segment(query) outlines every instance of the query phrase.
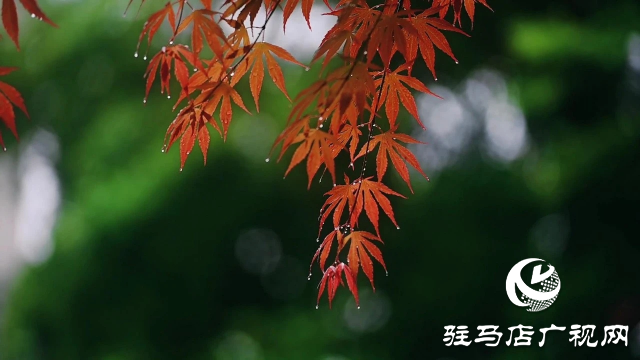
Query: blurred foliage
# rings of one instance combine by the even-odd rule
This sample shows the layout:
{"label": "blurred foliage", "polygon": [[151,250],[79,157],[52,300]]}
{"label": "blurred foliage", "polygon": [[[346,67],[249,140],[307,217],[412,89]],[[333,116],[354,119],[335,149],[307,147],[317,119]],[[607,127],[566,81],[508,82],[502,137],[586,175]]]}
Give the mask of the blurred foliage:
{"label": "blurred foliage", "polygon": [[[318,272],[307,282],[307,265],[316,247],[317,212],[329,183],[316,184],[307,192],[304,171],[295,171],[283,182],[284,163],[264,162],[273,140],[284,125],[290,106],[272,84],[266,85],[260,115],[235,117],[227,144],[213,140],[206,168],[201,165],[201,155],[191,155],[184,172],[179,172],[178,151],[162,154],[160,150],[173,103],[154,91],[146,106],[142,106],[145,62],[132,56],[144,17],[158,2],[148,1],[137,19],[121,17],[127,1],[50,1],[41,5],[60,26],[57,30],[21,17],[24,50],[17,54],[8,41],[0,42],[2,65],[20,66],[23,70],[8,77],[25,95],[33,121],[17,120],[24,137],[35,127],[47,128],[59,137],[62,156],[58,166],[64,200],[55,234],[55,252],[45,263],[25,269],[15,281],[3,318],[0,346],[1,359],[120,359],[358,359],[487,358],[498,359],[631,358],[631,347],[573,348],[567,331],[547,336],[545,348],[537,348],[538,332],[531,347],[507,348],[508,327],[522,324],[542,328],[550,325],[597,324],[596,340],[606,324],[628,324],[632,330],[640,320],[639,214],[640,194],[640,89],[630,86],[627,43],[632,33],[640,34],[640,4],[636,1],[582,1],[490,2],[495,14],[479,8],[472,39],[451,37],[460,66],[439,61],[439,82],[453,87],[476,68],[487,67],[501,71],[508,77],[510,94],[524,111],[533,147],[525,157],[506,166],[473,153],[427,182],[415,182],[416,194],[394,204],[402,230],[383,225],[388,279],[376,268],[377,294],[363,293],[361,313],[353,313],[354,303],[343,291],[333,310],[314,310]],[[556,266],[563,284],[561,295],[550,309],[532,314],[512,305],[504,294],[504,278],[513,264],[526,257],[541,257]],[[272,274],[263,277],[245,273],[235,254],[236,238],[247,229],[268,228],[278,235],[285,256]],[[444,347],[444,325],[470,326],[496,324],[504,334],[500,347]],[[545,252],[534,239],[536,225],[553,213],[568,222],[570,230],[564,252]],[[318,72],[286,67],[288,92],[296,94],[317,76]],[[378,315],[365,309],[375,302],[391,313],[376,330],[358,331],[348,321],[374,321]],[[407,193],[399,180],[395,188]]]}

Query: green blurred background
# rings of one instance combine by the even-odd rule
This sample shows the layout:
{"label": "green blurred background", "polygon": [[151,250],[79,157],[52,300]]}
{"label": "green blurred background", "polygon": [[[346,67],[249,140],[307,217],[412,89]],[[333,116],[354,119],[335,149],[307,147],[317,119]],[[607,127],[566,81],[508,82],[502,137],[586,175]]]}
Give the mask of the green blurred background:
{"label": "green blurred background", "polygon": [[[284,125],[291,105],[266,78],[259,115],[235,114],[227,144],[213,140],[205,168],[199,151],[194,151],[181,173],[177,148],[164,155],[160,150],[173,103],[154,87],[147,105],[143,106],[145,60],[133,56],[144,18],[164,2],[147,0],[137,19],[134,11],[122,16],[128,1],[40,0],[42,8],[60,27],[55,30],[21,12],[21,53],[5,38],[0,44],[1,66],[19,66],[22,70],[2,79],[17,86],[24,95],[33,119],[17,118],[22,140],[17,144],[3,127],[9,151],[0,156],[0,359],[101,359],[211,359],[234,360],[287,359],[351,360],[362,359],[622,359],[640,357],[640,141],[640,4],[637,0],[491,1],[494,13],[479,6],[471,39],[450,35],[459,66],[438,53],[436,83],[424,67],[413,71],[445,100],[417,96],[427,133],[417,129],[409,115],[401,113],[404,130],[430,144],[413,149],[432,182],[413,174],[415,194],[404,200],[392,200],[401,231],[384,218],[381,222],[388,276],[377,266],[375,294],[361,276],[361,310],[343,288],[330,311],[325,298],[315,311],[316,286],[321,278],[316,266],[310,282],[307,267],[316,248],[317,217],[329,180],[306,189],[306,176],[302,167],[283,180],[287,162],[264,162],[273,141]],[[503,287],[507,272],[517,262],[530,256],[545,259],[557,268],[563,287],[555,304],[543,312],[530,313],[509,303]],[[276,15],[269,39],[286,47],[306,63],[328,26],[319,2],[310,33],[297,12],[284,38]],[[571,324],[597,324],[596,339],[601,341],[603,325],[629,325],[629,346],[575,347],[568,341]],[[500,346],[445,347],[443,341],[444,325],[468,325],[474,339],[476,325],[499,325],[504,334]],[[507,347],[508,327],[520,324],[541,328],[552,324],[568,327],[564,333],[550,333],[543,348],[538,347],[539,332],[530,347]],[[289,93],[295,95],[317,77],[318,71],[284,66]],[[412,195],[394,171],[389,176],[390,186],[406,195]],[[164,28],[150,48],[153,55],[168,37]],[[252,103],[246,82],[239,87],[248,105]],[[462,26],[471,27],[465,14]]]}

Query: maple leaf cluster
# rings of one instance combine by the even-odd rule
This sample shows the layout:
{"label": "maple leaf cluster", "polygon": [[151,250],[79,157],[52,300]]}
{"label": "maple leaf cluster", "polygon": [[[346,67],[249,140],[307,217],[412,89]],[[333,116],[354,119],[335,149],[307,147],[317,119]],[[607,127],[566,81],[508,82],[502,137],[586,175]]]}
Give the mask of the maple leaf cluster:
{"label": "maple leaf cluster", "polygon": [[[374,289],[374,259],[387,271],[381,250],[380,211],[398,228],[390,197],[406,198],[383,183],[390,162],[413,193],[409,171],[409,165],[428,180],[415,157],[405,145],[420,143],[410,136],[399,132],[399,113],[402,106],[424,129],[412,91],[435,95],[412,72],[416,61],[422,61],[437,81],[435,69],[436,49],[458,63],[444,33],[467,34],[460,29],[463,5],[473,25],[476,1],[488,8],[487,0],[440,0],[412,2],[424,8],[414,7],[410,0],[385,0],[382,4],[370,5],[364,0],[339,0],[333,6],[326,0],[320,6],[312,0],[220,0],[214,5],[213,0],[172,0],[150,16],[143,26],[135,54],[139,56],[141,43],[146,39],[148,45],[143,57],[145,61],[151,44],[163,24],[169,24],[172,34],[156,54],[151,57],[145,75],[146,81],[145,104],[156,79],[160,81],[160,92],[170,98],[173,77],[180,89],[174,109],[181,108],[166,131],[163,152],[168,151],[178,140],[182,170],[197,141],[206,161],[212,130],[226,140],[235,108],[250,114],[236,86],[246,76],[257,113],[260,109],[259,100],[266,73],[289,101],[285,78],[278,60],[305,67],[321,62],[321,77],[293,98],[293,106],[284,129],[276,139],[271,153],[280,148],[279,160],[292,149],[292,155],[285,176],[298,165],[305,163],[309,188],[313,179],[328,173],[333,184],[320,211],[318,243],[328,222],[330,226],[312,259],[311,266],[317,262],[322,272],[318,294],[318,304],[326,288],[330,307],[339,285],[346,285],[359,305],[357,278],[360,268]],[[301,63],[282,47],[264,41],[265,29],[276,10],[283,9],[283,31],[299,4],[309,29],[312,6],[327,7],[326,16],[335,17],[336,23],[325,35],[309,65]],[[0,117],[17,138],[12,103],[27,114],[22,98],[13,87],[0,82]],[[18,26],[14,0],[3,0],[3,25],[18,47]],[[34,0],[20,0],[24,7],[38,18],[55,26],[40,10]],[[186,44],[175,43],[176,37],[184,33],[190,37]],[[263,11],[266,15],[263,24],[254,23],[258,13]],[[344,170],[335,165],[341,159],[350,163]],[[371,153],[375,153],[375,166],[367,166]],[[452,23],[445,19],[451,7],[454,15]],[[14,68],[0,68],[0,76],[9,73]]]}
{"label": "maple leaf cluster", "polygon": [[[4,82],[0,81],[0,119],[9,129],[17,139],[18,137],[15,118],[14,106],[18,108],[29,118],[29,115],[21,95],[17,89]],[[19,39],[19,29],[17,8],[14,0],[2,0],[2,20],[3,26],[9,36],[14,43],[18,51],[20,50]],[[20,0],[25,10],[31,14],[31,17],[47,23],[55,27],[57,26],[44,14],[35,0]],[[4,67],[0,66],[0,76],[6,75],[18,69],[14,67]],[[6,151],[1,131],[0,132],[0,146]]]}
{"label": "maple leaf cluster", "polygon": [[[409,165],[427,179],[416,158],[405,145],[420,143],[410,136],[399,132],[399,114],[401,106],[423,127],[412,91],[435,95],[412,72],[415,62],[421,59],[436,79],[435,62],[437,49],[457,62],[444,32],[467,34],[459,28],[462,0],[434,0],[423,9],[412,7],[411,1],[387,0],[382,4],[370,6],[365,0],[340,0],[333,6],[325,0],[326,16],[336,17],[336,23],[325,35],[310,64],[321,62],[322,71],[319,79],[296,96],[285,128],[275,141],[272,152],[280,147],[279,160],[292,149],[292,155],[285,176],[297,166],[305,162],[309,188],[314,179],[328,173],[334,183],[320,212],[318,242],[328,221],[329,228],[313,257],[311,265],[317,262],[323,275],[319,285],[318,304],[326,288],[330,307],[339,286],[346,284],[359,305],[357,276],[361,268],[374,290],[374,260],[387,269],[381,251],[380,216],[381,211],[399,229],[389,197],[405,197],[383,183],[390,162],[413,193],[409,172]],[[243,77],[247,77],[256,112],[260,110],[259,100],[266,72],[289,101],[284,76],[277,59],[307,68],[282,47],[264,41],[264,31],[274,12],[280,8],[283,12],[283,32],[291,15],[299,4],[308,27],[314,0],[226,0],[214,9],[211,0],[200,0],[199,4],[185,0],[170,2],[150,17],[143,28],[138,47],[145,37],[150,44],[163,22],[167,21],[174,34],[151,60],[145,75],[147,80],[145,102],[159,71],[160,91],[170,97],[170,84],[173,73],[181,90],[174,108],[183,106],[167,130],[163,151],[167,151],[180,138],[181,170],[197,141],[206,159],[212,129],[225,140],[232,121],[234,107],[249,113],[244,100],[235,88]],[[476,1],[487,7],[486,0],[463,0],[469,17],[473,22]],[[174,44],[176,36],[186,31],[191,24],[190,44]],[[351,164],[344,170],[335,165],[341,156]],[[266,12],[264,24],[254,24],[259,11]],[[367,172],[367,160],[375,151],[375,166]],[[454,13],[453,23],[444,19],[451,7]],[[202,57],[204,47],[211,49],[211,57]],[[250,39],[249,32],[258,32],[254,40]],[[329,63],[335,59],[336,66],[329,70]],[[224,32],[223,24],[232,30]]]}

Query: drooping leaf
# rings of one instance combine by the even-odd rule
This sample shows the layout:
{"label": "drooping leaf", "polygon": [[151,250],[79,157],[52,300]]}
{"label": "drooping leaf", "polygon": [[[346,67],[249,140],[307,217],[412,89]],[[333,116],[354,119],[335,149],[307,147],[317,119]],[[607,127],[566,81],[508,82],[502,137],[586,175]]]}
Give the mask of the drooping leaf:
{"label": "drooping leaf", "polygon": [[290,164],[285,173],[285,176],[297,165],[307,158],[308,189],[310,188],[312,180],[322,165],[325,165],[332,177],[333,182],[336,183],[336,174],[334,161],[336,152],[340,151],[342,146],[336,138],[331,134],[320,129],[309,129],[308,124],[302,129],[302,132],[295,142],[300,142],[300,144],[294,153]]}
{"label": "drooping leaf", "polygon": [[445,53],[457,63],[458,61],[455,57],[448,42],[443,34],[440,30],[457,32],[466,36],[470,36],[461,30],[455,27],[446,21],[431,15],[437,14],[438,8],[432,8],[424,11],[417,16],[409,18],[409,20],[417,32],[417,36],[408,38],[407,47],[408,58],[406,57],[407,62],[406,64],[410,74],[411,68],[416,59],[418,50],[419,50],[422,58],[436,80],[437,80],[435,68],[436,47]]}
{"label": "drooping leaf", "polygon": [[284,49],[278,46],[264,42],[258,42],[253,46],[248,54],[237,66],[231,84],[233,86],[238,83],[243,76],[248,72],[249,68],[253,68],[250,74],[250,89],[256,105],[256,108],[259,112],[259,99],[264,77],[263,59],[266,60],[268,72],[275,84],[289,100],[291,100],[286,90],[284,76],[280,67],[273,56],[273,55],[290,62],[304,67],[304,65],[296,60],[291,54]]}
{"label": "drooping leaf", "polygon": [[18,50],[20,49],[19,42],[19,29],[17,15],[17,11],[16,6],[14,0],[2,0],[2,18],[4,27],[7,32],[9,36],[13,41],[15,45]]}
{"label": "drooping leaf", "polygon": [[[425,179],[429,180],[428,176],[423,172],[417,159],[407,148],[401,145],[398,141],[414,144],[424,144],[408,135],[395,132],[395,130],[392,130],[376,135],[370,140],[369,151],[373,151],[378,145],[379,147],[376,162],[377,177],[378,181],[382,181],[383,177],[386,172],[388,165],[388,158],[390,158],[393,165],[413,193],[410,181],[409,172],[405,162],[406,162],[416,169]],[[366,148],[362,147],[356,158],[360,158],[366,154]]]}
{"label": "drooping leaf", "polygon": [[170,25],[172,30],[176,30],[176,16],[171,2],[167,2],[164,7],[160,10],[151,15],[149,19],[145,23],[142,31],[140,35],[135,54],[136,58],[138,55],[139,49],[143,39],[144,39],[145,35],[148,35],[147,39],[147,52],[155,35],[160,28],[165,19],[168,19]]}
{"label": "drooping leaf", "polygon": [[474,18],[475,14],[475,3],[477,2],[488,8],[489,10],[493,10],[491,8],[485,0],[434,0],[432,5],[435,7],[440,7],[439,14],[440,18],[444,18],[448,12],[449,8],[453,8],[454,15],[454,19],[453,23],[455,26],[456,22],[461,27],[461,16],[463,1],[464,1],[464,7],[470,19],[473,27]]}
{"label": "drooping leaf", "polygon": [[[284,5],[283,14],[283,27],[286,32],[286,25],[290,17],[298,4],[298,3],[302,2],[301,7],[303,15],[308,25],[309,29],[311,29],[310,18],[311,11],[314,1],[315,0],[286,0],[286,4]],[[328,7],[329,7],[327,1],[328,0],[324,0]]]}
{"label": "drooping leaf", "polygon": [[[0,119],[9,129],[18,140],[18,134],[15,119],[15,113],[12,106],[19,108],[29,119],[29,116],[23,99],[20,93],[12,86],[6,83],[0,81]],[[7,67],[0,67],[0,76],[6,75],[18,69],[17,68]],[[0,146],[4,147],[4,143],[0,131]]]}
{"label": "drooping leaf", "polygon": [[217,82],[204,84],[201,88],[202,92],[195,100],[196,103],[203,104],[203,110],[207,113],[213,115],[217,110],[220,104],[220,110],[219,114],[222,125],[222,135],[225,142],[228,132],[228,130],[232,120],[232,102],[249,114],[251,114],[245,106],[239,93],[231,86],[227,80]]}
{"label": "drooping leaf", "polygon": [[180,145],[181,169],[183,169],[187,159],[194,146],[196,140],[199,142],[204,158],[205,165],[207,158],[207,153],[210,141],[210,136],[209,131],[206,125],[209,124],[222,135],[220,128],[211,113],[206,112],[200,105],[197,105],[191,100],[188,105],[179,112],[175,120],[170,124],[165,137],[165,144],[162,150],[168,152],[176,140],[181,137]]}
{"label": "drooping leaf", "polygon": [[[15,0],[2,0],[2,19],[3,25],[7,33],[14,43],[19,52],[20,49],[19,42],[19,28],[17,10]],[[36,0],[20,0],[21,3],[25,10],[30,13],[32,18],[45,22],[54,27],[58,26],[46,16],[39,6]]]}
{"label": "drooping leaf", "polygon": [[[338,244],[342,243],[343,234],[338,230],[334,230],[328,234],[318,248],[312,259],[311,266],[317,259],[319,263],[321,270],[325,270],[325,264],[332,247],[334,240],[337,240]],[[340,245],[339,244],[338,252],[340,251]],[[311,274],[311,268],[310,271]]]}
{"label": "drooping leaf", "polygon": [[[404,64],[392,72],[387,70],[384,77],[380,76],[376,81],[376,86],[381,87],[382,96],[379,101],[380,104],[384,104],[389,123],[391,128],[397,128],[396,123],[399,111],[399,105],[402,104],[405,108],[416,120],[421,127],[425,128],[419,116],[417,106],[414,98],[410,91],[405,85],[424,93],[439,97],[428,89],[424,84],[412,76],[399,74],[408,69],[408,65]],[[376,101],[373,106],[379,106]]]}
{"label": "drooping leaf", "polygon": [[381,264],[386,272],[387,269],[380,250],[372,241],[378,241],[382,243],[381,239],[375,235],[365,231],[355,231],[345,236],[344,242],[345,244],[349,243],[348,262],[349,266],[354,277],[357,277],[359,267],[361,267],[369,280],[375,292],[374,279],[374,275],[372,257]]}
{"label": "drooping leaf", "polygon": [[342,274],[344,274],[346,279],[347,285],[349,289],[352,293],[359,309],[359,299],[356,278],[349,267],[343,263],[339,263],[331,266],[324,271],[319,287],[317,302],[318,304],[316,307],[318,309],[320,299],[326,287],[329,301],[329,307],[330,309],[339,284],[344,286],[342,279]]}
{"label": "drooping leaf", "polygon": [[391,204],[386,195],[392,195],[404,198],[404,196],[394,191],[379,181],[372,181],[370,176],[361,180],[359,179],[350,183],[348,182],[348,178],[345,178],[346,185],[338,185],[334,187],[326,193],[328,197],[321,209],[320,230],[329,216],[333,213],[333,227],[340,227],[345,209],[349,212],[347,223],[352,230],[358,225],[358,219],[363,210],[379,235],[379,212],[378,207],[380,207],[398,229],[399,227],[395,219],[394,213]]}
{"label": "drooping leaf", "polygon": [[203,38],[217,58],[224,59],[225,46],[228,45],[227,38],[222,29],[214,19],[214,15],[219,15],[219,12],[205,9],[200,9],[191,12],[181,23],[175,34],[179,34],[186,30],[189,25],[193,24],[193,28],[191,32],[191,49],[195,57],[198,57],[203,48]]}
{"label": "drooping leaf", "polygon": [[376,53],[379,54],[384,66],[388,67],[395,52],[398,51],[406,58],[408,57],[408,49],[407,44],[408,38],[417,36],[417,31],[410,20],[404,17],[412,12],[403,11],[396,13],[380,15],[380,18],[372,32],[368,42],[367,51],[367,63],[372,62]]}
{"label": "drooping leaf", "polygon": [[225,0],[223,6],[227,6],[226,10],[223,12],[222,17],[228,19],[235,15],[236,15],[236,19],[239,23],[243,23],[249,18],[249,25],[253,28],[255,19],[263,4],[266,11],[266,16],[269,17],[281,2],[280,0]]}
{"label": "drooping leaf", "polygon": [[175,76],[181,86],[184,95],[188,91],[189,83],[189,70],[183,59],[186,59],[193,67],[201,67],[200,62],[189,50],[185,45],[173,45],[172,46],[164,47],[152,58],[145,73],[146,80],[147,78],[144,102],[146,102],[158,70],[160,74],[161,89],[161,93],[166,92],[168,97],[170,97],[170,90],[171,68],[173,62]]}

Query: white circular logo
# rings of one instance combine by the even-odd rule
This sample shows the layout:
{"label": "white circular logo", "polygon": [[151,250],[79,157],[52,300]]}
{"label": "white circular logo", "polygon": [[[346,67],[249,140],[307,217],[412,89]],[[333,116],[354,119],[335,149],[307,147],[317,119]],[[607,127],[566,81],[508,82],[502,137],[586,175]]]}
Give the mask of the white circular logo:
{"label": "white circular logo", "polygon": [[[561,286],[559,277],[557,272],[553,266],[542,259],[533,258],[529,258],[521,261],[512,267],[508,274],[506,281],[506,292],[511,302],[517,306],[526,307],[528,312],[536,312],[541,311],[551,306],[558,296]],[[522,278],[522,270],[529,264],[536,261],[540,261],[546,263],[547,268],[543,273],[541,264],[536,265],[533,269],[530,285],[525,283]],[[519,296],[516,289],[516,287],[519,291]]]}

